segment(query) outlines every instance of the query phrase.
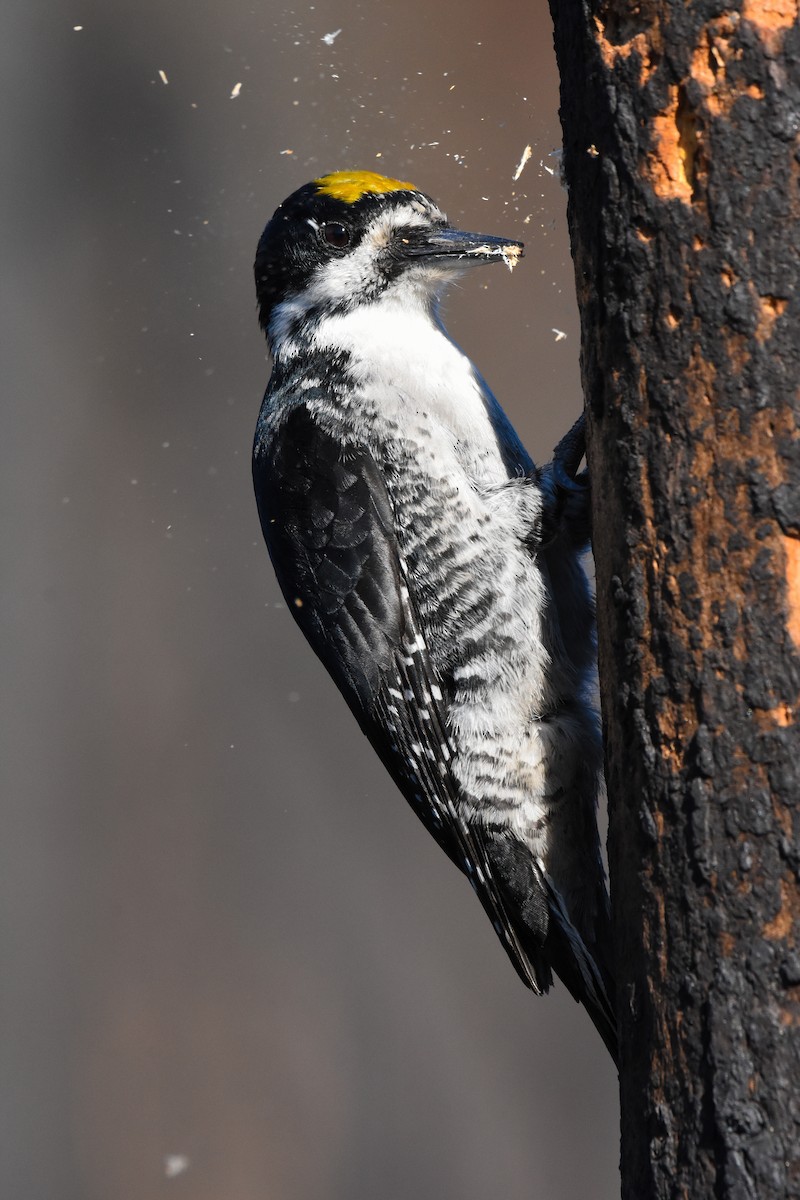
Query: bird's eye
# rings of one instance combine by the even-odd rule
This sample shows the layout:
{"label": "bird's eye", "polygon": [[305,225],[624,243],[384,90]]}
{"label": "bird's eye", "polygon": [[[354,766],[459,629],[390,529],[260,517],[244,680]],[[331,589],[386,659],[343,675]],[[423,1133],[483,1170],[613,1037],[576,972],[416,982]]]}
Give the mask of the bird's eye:
{"label": "bird's eye", "polygon": [[324,241],[329,245],[338,249],[344,249],[349,245],[351,236],[349,231],[343,224],[333,222],[322,225],[321,232]]}

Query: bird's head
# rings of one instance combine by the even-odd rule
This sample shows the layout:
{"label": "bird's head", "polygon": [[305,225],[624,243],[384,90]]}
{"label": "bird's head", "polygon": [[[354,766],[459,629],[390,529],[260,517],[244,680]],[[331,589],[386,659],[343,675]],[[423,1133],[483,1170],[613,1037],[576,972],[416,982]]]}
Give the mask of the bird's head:
{"label": "bird's head", "polygon": [[395,297],[400,303],[432,306],[445,284],[463,269],[474,264],[503,260],[511,270],[524,250],[521,242],[454,230],[432,199],[412,185],[367,171],[344,171],[325,175],[301,187],[280,205],[261,236],[254,265],[260,322],[272,343],[277,327],[292,327]]}

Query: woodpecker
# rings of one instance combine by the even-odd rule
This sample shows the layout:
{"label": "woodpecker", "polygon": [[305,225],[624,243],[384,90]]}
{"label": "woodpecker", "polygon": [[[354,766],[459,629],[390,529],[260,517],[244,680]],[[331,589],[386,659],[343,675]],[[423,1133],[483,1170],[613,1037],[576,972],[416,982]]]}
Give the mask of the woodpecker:
{"label": "woodpecker", "polygon": [[609,906],[595,816],[602,779],[600,728],[594,703],[595,653],[593,607],[581,559],[588,540],[585,478],[576,475],[583,449],[580,423],[558,446],[553,463],[537,469],[480,374],[443,328],[438,306],[444,287],[466,269],[495,261],[513,267],[523,252],[522,243],[453,229],[432,199],[413,185],[363,170],[323,175],[292,194],[276,211],[259,240],[255,268],[259,317],[274,362],[253,441],[253,477],[262,529],[282,593],[299,625],[405,798],[477,894],[520,977],[537,995],[548,990],[554,971],[587,1010],[616,1061],[617,1039],[608,956]]}

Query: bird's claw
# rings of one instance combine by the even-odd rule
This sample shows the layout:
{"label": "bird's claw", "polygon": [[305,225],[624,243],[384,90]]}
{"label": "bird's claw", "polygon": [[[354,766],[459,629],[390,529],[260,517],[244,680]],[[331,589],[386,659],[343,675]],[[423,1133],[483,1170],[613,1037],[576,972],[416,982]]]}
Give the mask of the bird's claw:
{"label": "bird's claw", "polygon": [[582,415],[555,448],[552,461],[542,469],[541,476],[545,489],[546,501],[539,543],[540,549],[549,546],[559,537],[565,537],[576,546],[589,541],[591,528],[590,504],[590,483],[588,469],[578,470],[585,453],[585,421]]}
{"label": "bird's claw", "polygon": [[553,481],[558,489],[571,493],[584,492],[588,489],[589,483],[588,469],[578,472],[578,467],[585,454],[586,445],[585,436],[585,418],[582,413],[569,431],[558,443],[554,451],[552,466]]}

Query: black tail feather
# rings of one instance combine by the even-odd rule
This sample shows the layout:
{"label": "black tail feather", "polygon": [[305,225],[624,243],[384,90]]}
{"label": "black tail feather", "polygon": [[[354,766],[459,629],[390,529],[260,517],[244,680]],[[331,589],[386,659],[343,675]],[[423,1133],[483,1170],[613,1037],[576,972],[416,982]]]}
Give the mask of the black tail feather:
{"label": "black tail feather", "polygon": [[520,976],[537,994],[548,990],[553,970],[576,1000],[584,1005],[616,1064],[618,1060],[618,1043],[611,974],[601,956],[601,948],[587,945],[570,917],[562,898],[551,880],[521,840],[506,828],[494,826],[473,827],[473,836],[479,840],[493,869],[508,917],[514,928],[516,948],[522,950],[522,956],[515,955],[507,942],[506,948]]}
{"label": "black tail feather", "polygon": [[542,875],[547,892],[551,919],[544,948],[547,958],[555,972],[578,1002],[583,1004],[617,1066],[619,1065],[619,1050],[617,1024],[610,973],[588,948],[570,920],[561,899],[547,876]]}

